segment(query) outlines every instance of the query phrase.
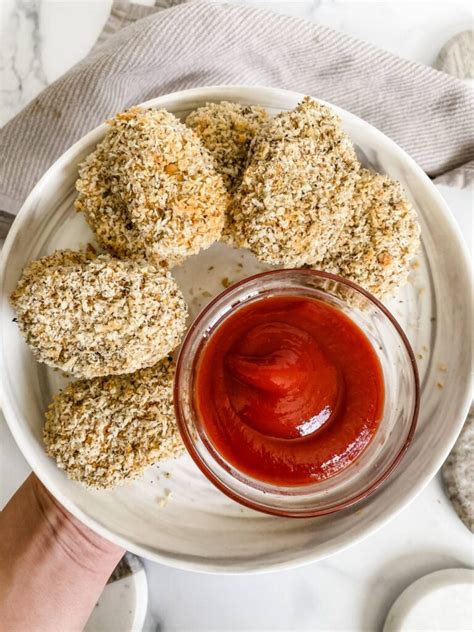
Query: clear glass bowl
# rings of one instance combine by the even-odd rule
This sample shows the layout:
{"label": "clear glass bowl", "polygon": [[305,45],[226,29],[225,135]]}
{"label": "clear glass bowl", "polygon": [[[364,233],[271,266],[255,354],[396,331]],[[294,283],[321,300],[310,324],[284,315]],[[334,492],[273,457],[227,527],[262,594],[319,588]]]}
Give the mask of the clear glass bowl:
{"label": "clear glass bowl", "polygon": [[[399,463],[408,448],[415,430],[419,406],[419,381],[415,357],[405,334],[395,319],[381,303],[362,288],[336,275],[310,270],[295,269],[271,271],[251,277],[226,289],[201,312],[188,331],[178,359],[174,387],[174,401],[177,421],[182,438],[189,453],[201,470],[216,487],[233,499],[255,510],[288,517],[307,517],[327,514],[347,507],[367,497],[385,480]],[[222,457],[208,439],[194,407],[193,396],[195,369],[198,358],[211,334],[226,318],[243,306],[266,297],[286,295],[315,298],[339,309],[354,321],[370,340],[381,362],[384,377],[385,397],[383,416],[374,438],[358,458],[341,472],[324,481],[300,486],[285,487],[268,484],[240,472]]]}

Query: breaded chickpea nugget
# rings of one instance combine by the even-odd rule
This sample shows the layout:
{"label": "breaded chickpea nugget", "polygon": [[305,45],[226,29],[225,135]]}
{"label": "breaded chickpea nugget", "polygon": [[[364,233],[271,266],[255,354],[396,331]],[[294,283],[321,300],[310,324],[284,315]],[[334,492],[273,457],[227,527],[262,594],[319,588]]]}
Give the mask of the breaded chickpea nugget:
{"label": "breaded chickpea nugget", "polygon": [[156,365],[125,376],[114,376],[74,382],[54,397],[46,412],[43,438],[48,454],[56,459],[58,466],[65,471],[68,477],[90,487],[97,488],[110,488],[141,475],[146,467],[160,460],[179,456],[183,450],[174,415],[172,390],[174,366],[166,359]]}
{"label": "breaded chickpea nugget", "polygon": [[181,293],[170,273],[156,268],[145,262],[115,259],[108,255],[95,256],[90,253],[66,251],[59,251],[31,263],[25,268],[11,299],[22,334],[38,360],[78,376],[87,378],[104,375],[129,373],[156,363],[178,345],[184,332],[187,309]]}
{"label": "breaded chickpea nugget", "polygon": [[400,184],[386,176],[372,172],[367,169],[361,169],[360,174],[351,204],[351,215],[336,243],[321,264],[320,269],[341,275],[357,283],[381,299],[392,293],[407,281],[410,261],[418,249],[420,230],[415,211],[405,196]]}
{"label": "breaded chickpea nugget", "polygon": [[87,222],[95,234],[98,243],[111,253],[121,258],[130,258],[136,256],[144,258],[146,254],[145,242],[133,225],[130,218],[124,192],[124,184],[122,176],[127,157],[122,154],[117,135],[109,130],[104,139],[79,167],[79,178],[76,182],[76,188],[79,194],[75,202],[75,209],[79,212],[83,213]]}
{"label": "breaded chickpea nugget", "polygon": [[76,186],[80,193],[75,207],[84,214],[102,244],[120,255],[144,252],[152,261],[163,260],[171,265],[210,246],[221,235],[228,198],[222,178],[215,170],[212,157],[193,132],[166,110],[133,108],[108,121],[110,128],[105,138],[80,168],[80,177]]}
{"label": "breaded chickpea nugget", "polygon": [[248,164],[232,212],[230,230],[237,245],[249,248],[258,258],[266,263],[293,267],[319,263],[336,240],[349,214],[348,202],[352,195],[359,167],[355,152],[349,139],[343,131],[339,119],[327,107],[307,97],[293,111],[281,113],[262,127],[251,145]]}
{"label": "breaded chickpea nugget", "polygon": [[246,165],[250,144],[254,137],[268,118],[266,110],[261,107],[224,101],[217,103],[209,103],[192,112],[186,119],[186,125],[192,128],[213,157],[217,171],[222,175],[224,183],[228,191],[233,194],[240,185],[244,169]]}

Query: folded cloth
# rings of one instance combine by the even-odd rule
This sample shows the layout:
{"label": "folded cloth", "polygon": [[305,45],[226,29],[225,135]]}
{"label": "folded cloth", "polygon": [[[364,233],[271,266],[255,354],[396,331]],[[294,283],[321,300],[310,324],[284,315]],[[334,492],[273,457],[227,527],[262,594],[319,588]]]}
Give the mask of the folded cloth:
{"label": "folded cloth", "polygon": [[444,73],[397,57],[332,29],[299,19],[245,6],[212,2],[192,1],[165,9],[174,0],[158,0],[158,6],[146,7],[120,2],[114,4],[111,17],[95,49],[82,61],[46,89],[0,131],[0,209],[15,212],[44,171],[69,146],[89,130],[118,111],[156,96],[187,88],[216,84],[255,84],[290,89],[321,98],[345,108],[379,128],[405,149],[436,182],[465,186],[474,180],[474,123],[472,115],[472,97],[467,84]]}

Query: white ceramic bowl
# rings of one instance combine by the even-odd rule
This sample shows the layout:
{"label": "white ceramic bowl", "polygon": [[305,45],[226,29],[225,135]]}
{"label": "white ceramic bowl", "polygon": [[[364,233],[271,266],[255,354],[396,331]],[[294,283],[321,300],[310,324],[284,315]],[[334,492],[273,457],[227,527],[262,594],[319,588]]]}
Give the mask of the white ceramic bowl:
{"label": "white ceramic bowl", "polygon": [[[74,247],[93,240],[83,218],[72,211],[77,166],[104,135],[105,125],[93,130],[70,149],[48,170],[29,196],[11,230],[3,251],[0,334],[1,338],[0,362],[2,406],[9,425],[23,454],[41,480],[68,509],[97,532],[147,558],[178,567],[211,572],[247,572],[286,568],[330,555],[374,531],[407,505],[426,485],[446,458],[461,428],[470,404],[470,308],[471,284],[468,260],[460,234],[443,200],[425,174],[402,149],[376,129],[346,111],[334,107],[355,144],[362,162],[401,181],[420,214],[423,246],[410,283],[387,305],[405,330],[418,358],[422,390],[420,417],[413,442],[402,465],[376,493],[354,507],[328,516],[301,520],[272,517],[241,507],[214,488],[188,457],[149,469],[142,480],[108,492],[91,491],[69,480],[44,453],[41,437],[44,409],[65,378],[36,362],[19,334],[7,299],[26,263],[59,248]],[[223,279],[235,281],[268,268],[243,251],[232,250],[219,243],[174,271],[194,314],[222,289]],[[236,86],[199,88],[169,95],[146,102],[146,106],[164,107],[181,117],[208,101],[230,100],[265,106],[271,114],[293,108],[303,95],[269,88]],[[160,502],[172,492],[167,503]]]}

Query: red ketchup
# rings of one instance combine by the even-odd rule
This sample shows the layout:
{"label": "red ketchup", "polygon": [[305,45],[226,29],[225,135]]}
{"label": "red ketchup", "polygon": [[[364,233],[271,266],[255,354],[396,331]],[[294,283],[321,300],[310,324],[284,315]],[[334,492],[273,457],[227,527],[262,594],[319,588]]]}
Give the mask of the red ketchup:
{"label": "red ketchup", "polygon": [[344,469],[357,458],[373,438],[382,416],[384,396],[383,373],[377,356],[369,341],[357,325],[339,310],[315,299],[291,296],[260,299],[240,308],[217,327],[204,346],[196,365],[194,399],[198,415],[208,439],[220,455],[238,470],[267,483],[287,486],[307,484],[327,479]]}

